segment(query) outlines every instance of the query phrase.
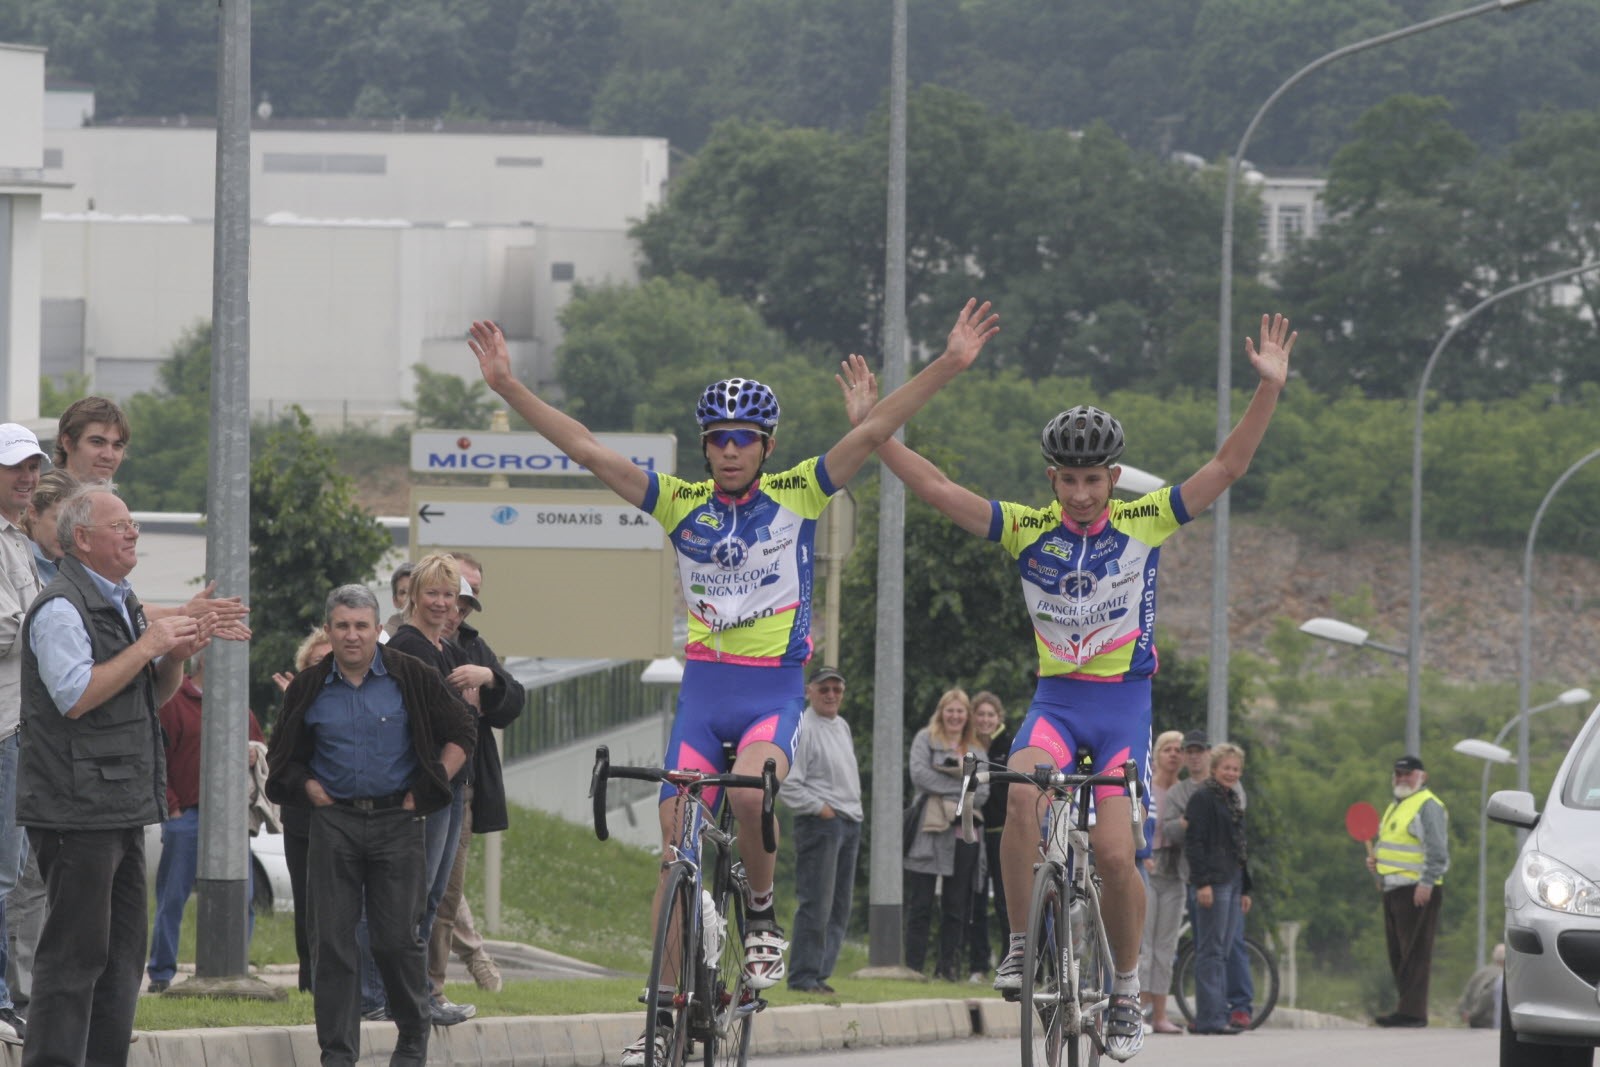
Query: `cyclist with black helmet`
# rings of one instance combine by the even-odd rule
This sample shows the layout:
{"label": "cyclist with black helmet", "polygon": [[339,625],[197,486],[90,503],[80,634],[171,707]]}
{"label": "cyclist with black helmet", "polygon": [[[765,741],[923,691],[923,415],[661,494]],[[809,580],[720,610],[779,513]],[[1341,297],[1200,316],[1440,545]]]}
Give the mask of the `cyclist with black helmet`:
{"label": "cyclist with black helmet", "polygon": [[[774,759],[781,779],[787,772],[805,703],[803,669],[811,654],[811,602],[814,526],[833,494],[861,469],[867,458],[940,388],[970,365],[999,327],[989,303],[969,300],[958,316],[943,353],[903,387],[882,400],[825,454],[774,474],[763,470],[774,448],[780,408],[770,387],[741,376],[712,383],[700,397],[695,410],[709,479],[693,481],[639,468],[630,459],[601,445],[587,427],[539,398],[513,375],[504,336],[493,322],[474,322],[470,342],[486,383],[535,429],[631,504],[653,515],[666,530],[677,555],[688,614],[687,661],[665,760],[668,767],[724,772],[723,741],[737,746],[733,772],[758,776],[766,759]],[[766,989],[785,977],[783,933],[775,921],[772,891],[775,859],[758,844],[759,795],[753,790],[732,790],[729,798],[741,830],[737,840],[750,887],[745,966],[751,987]],[[678,822],[674,789],[663,786],[661,810],[664,855]],[[623,1055],[623,1065],[643,1064],[645,1043],[659,1038],[653,1028]]]}
{"label": "cyclist with black helmet", "polygon": [[[998,542],[1016,559],[1039,659],[1037,692],[1010,752],[1009,767],[1027,772],[1042,764],[1068,766],[1080,745],[1090,747],[1096,773],[1115,773],[1131,757],[1148,780],[1151,721],[1150,677],[1156,670],[1154,631],[1158,547],[1171,534],[1205,509],[1245,472],[1267,429],[1285,380],[1295,337],[1283,316],[1262,316],[1260,344],[1246,338],[1246,353],[1260,380],[1249,405],[1214,457],[1184,482],[1126,502],[1112,498],[1126,441],[1118,419],[1086,404],[1059,413],[1044,427],[1041,442],[1054,499],[1045,507],[987,500],[953,482],[931,462],[892,438],[879,447],[880,458],[917,496],[970,532]],[[1121,1062],[1136,1054],[1143,1042],[1137,971],[1146,899],[1136,865],[1126,793],[1108,788],[1096,791],[1102,807],[1092,831],[1096,868],[1103,881],[1102,905],[1116,970],[1106,1032],[1108,1054]],[[998,968],[995,988],[1010,992],[1020,989],[1026,920],[1041,819],[1036,792],[1011,789],[1001,844],[1001,863],[1011,929],[1010,949]],[[840,377],[852,421],[866,416],[876,384],[861,357],[851,356]]]}

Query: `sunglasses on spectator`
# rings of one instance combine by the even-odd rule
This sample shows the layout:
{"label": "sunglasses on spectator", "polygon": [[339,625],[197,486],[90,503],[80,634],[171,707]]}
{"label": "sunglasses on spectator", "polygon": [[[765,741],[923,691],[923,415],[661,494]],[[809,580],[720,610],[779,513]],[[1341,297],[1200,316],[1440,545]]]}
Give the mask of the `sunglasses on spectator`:
{"label": "sunglasses on spectator", "polygon": [[768,440],[770,435],[760,429],[713,429],[704,431],[701,435],[702,441],[716,448],[724,448],[730,443],[739,448],[743,448],[760,441]]}

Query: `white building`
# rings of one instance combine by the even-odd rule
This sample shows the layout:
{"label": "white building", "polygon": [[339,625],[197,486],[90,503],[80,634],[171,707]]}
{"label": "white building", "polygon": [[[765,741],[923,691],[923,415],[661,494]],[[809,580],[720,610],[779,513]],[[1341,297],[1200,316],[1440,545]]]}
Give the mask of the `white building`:
{"label": "white building", "polygon": [[40,120],[44,107],[44,50],[35,47],[0,43],[0,166],[0,419],[29,423],[37,420],[39,391],[41,219],[42,199],[51,186],[44,168],[43,131]]}
{"label": "white building", "polygon": [[1300,241],[1314,238],[1327,217],[1321,197],[1327,184],[1325,178],[1286,175],[1256,175],[1260,180],[1256,187],[1262,202],[1262,212],[1259,222],[1264,248],[1264,260],[1268,269],[1282,260],[1292,245]]}
{"label": "white building", "polygon": [[[472,319],[493,317],[507,332],[519,370],[536,381],[550,382],[560,333],[557,316],[576,282],[635,282],[636,250],[626,231],[664,198],[668,148],[663,139],[598,137],[531,123],[396,123],[261,120],[251,135],[251,405],[261,415],[298,403],[322,422],[347,418],[384,425],[408,416],[400,407],[414,395],[414,363],[472,378],[476,370],[463,339]],[[42,154],[47,179],[42,216],[42,373],[87,372],[96,390],[120,398],[153,385],[157,367],[184,330],[211,315],[215,132],[210,124],[177,120],[81,126],[82,101],[56,109],[67,119],[43,131]]]}

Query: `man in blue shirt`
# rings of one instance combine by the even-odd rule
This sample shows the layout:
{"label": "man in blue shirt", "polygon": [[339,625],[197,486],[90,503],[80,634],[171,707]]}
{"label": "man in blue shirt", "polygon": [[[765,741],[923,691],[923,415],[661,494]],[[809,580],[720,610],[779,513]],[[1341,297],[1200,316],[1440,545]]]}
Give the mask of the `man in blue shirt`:
{"label": "man in blue shirt", "polygon": [[60,505],[57,527],[64,554],[57,575],[41,592],[23,623],[22,724],[16,799],[17,823],[26,827],[46,885],[48,913],[37,948],[23,1065],[125,1064],[144,960],[148,927],[143,828],[165,816],[165,761],[157,711],[181,682],[183,661],[207,647],[219,620],[214,612],[148,621],[126,578],[137,562],[138,525],[113,491],[98,483],[77,490]]}
{"label": "man in blue shirt", "polygon": [[345,585],[328,594],[325,626],[334,655],[297,675],[290,684],[268,756],[267,796],[278,804],[311,808],[308,873],[309,920],[315,946],[314,1007],[323,1067],[353,1067],[360,1057],[359,953],[354,929],[365,903],[372,952],[399,1035],[390,1065],[421,1065],[426,1061],[430,1020],[425,947],[416,930],[426,894],[423,816],[452,802],[451,779],[472,755],[477,735],[473,717],[430,666],[379,644],[380,623],[377,599],[364,585]]}

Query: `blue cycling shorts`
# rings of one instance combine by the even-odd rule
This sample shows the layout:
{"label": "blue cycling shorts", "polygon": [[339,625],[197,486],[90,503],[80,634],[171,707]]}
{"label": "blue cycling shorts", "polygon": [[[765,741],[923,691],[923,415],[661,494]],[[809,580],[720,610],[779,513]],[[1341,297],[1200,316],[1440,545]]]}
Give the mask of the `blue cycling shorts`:
{"label": "blue cycling shorts", "polygon": [[[803,667],[795,666],[769,667],[730,663],[689,660],[685,668],[664,765],[672,769],[694,769],[713,774],[726,772],[731,765],[724,755],[724,742],[732,744],[736,755],[753,743],[763,741],[775,743],[791,762],[805,706]],[[664,801],[676,795],[675,787],[664,783],[659,797]]]}
{"label": "blue cycling shorts", "polygon": [[[1107,681],[1090,681],[1064,676],[1040,678],[1032,702],[1011,748],[1012,755],[1030,746],[1044,750],[1058,769],[1072,767],[1078,746],[1089,747],[1094,773],[1121,774],[1122,763],[1131,758],[1137,763],[1145,796],[1149,796],[1152,715],[1151,684],[1149,677]],[[1101,786],[1095,789],[1096,799],[1124,794],[1117,787]]]}

